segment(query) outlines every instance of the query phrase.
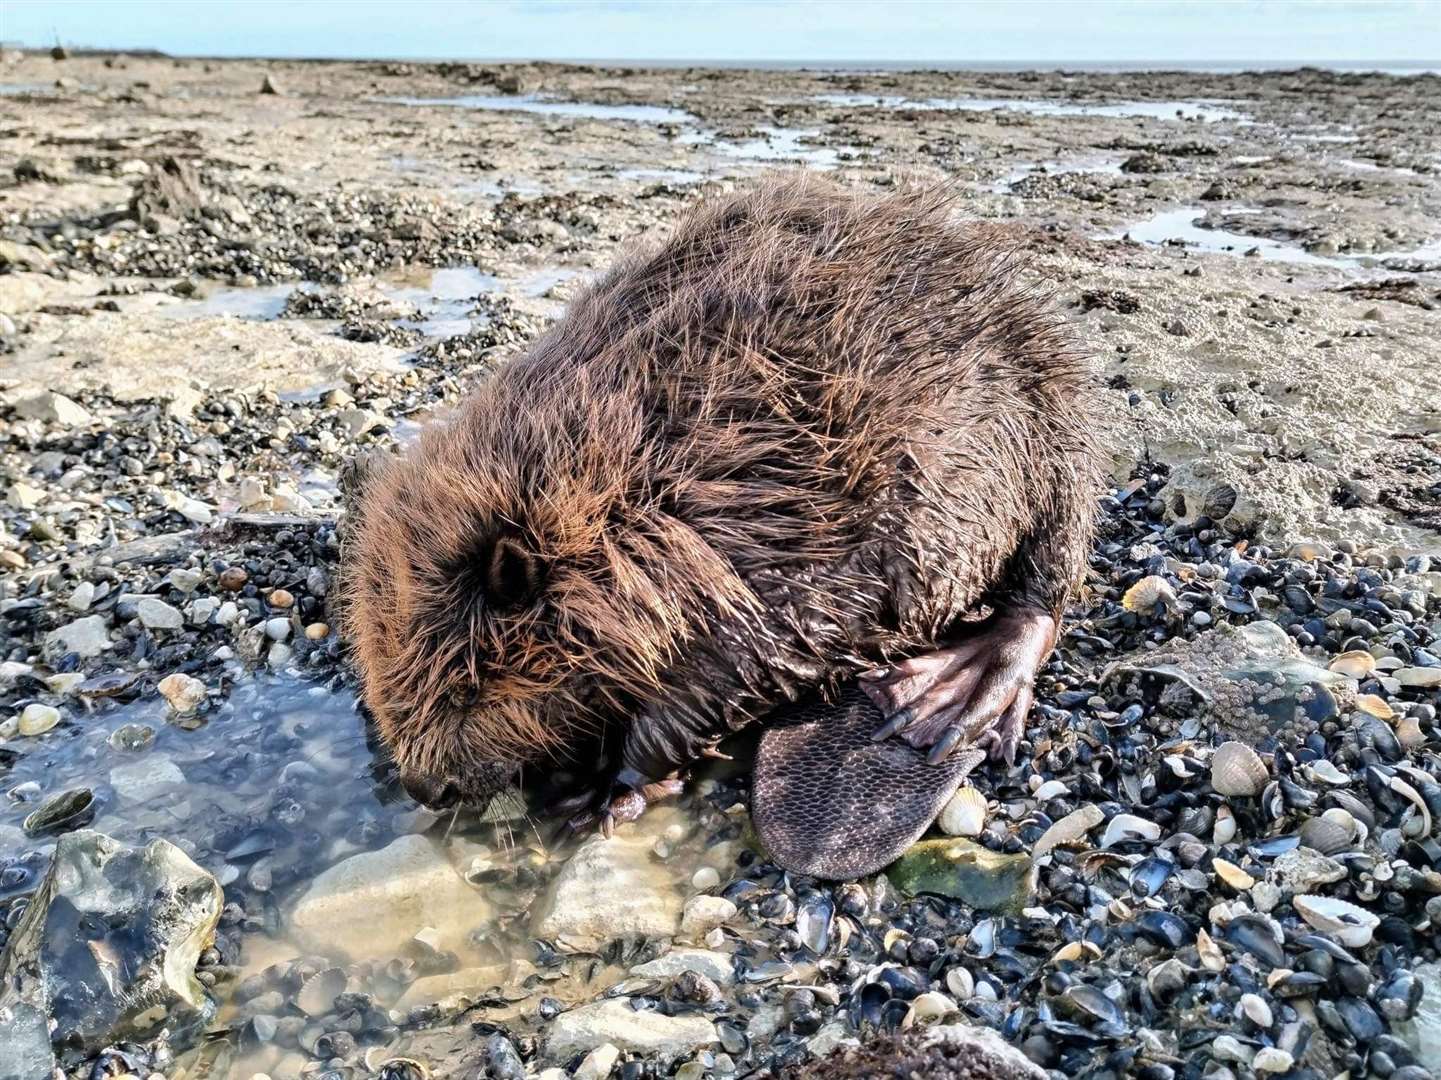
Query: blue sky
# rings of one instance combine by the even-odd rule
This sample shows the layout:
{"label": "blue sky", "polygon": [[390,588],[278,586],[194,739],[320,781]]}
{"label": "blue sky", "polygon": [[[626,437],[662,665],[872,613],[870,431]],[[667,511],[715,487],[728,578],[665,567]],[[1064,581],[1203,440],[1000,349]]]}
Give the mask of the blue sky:
{"label": "blue sky", "polygon": [[0,40],[35,45],[66,44],[117,48],[150,47],[178,54],[209,55],[435,58],[573,58],[750,60],[1005,61],[1396,60],[1441,61],[1441,0],[928,0],[530,0],[151,0],[0,0]]}

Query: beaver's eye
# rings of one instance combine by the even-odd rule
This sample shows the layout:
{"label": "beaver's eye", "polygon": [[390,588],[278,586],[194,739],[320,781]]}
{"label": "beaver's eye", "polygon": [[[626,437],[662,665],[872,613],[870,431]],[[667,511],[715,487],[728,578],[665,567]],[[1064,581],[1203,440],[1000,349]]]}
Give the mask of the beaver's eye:
{"label": "beaver's eye", "polygon": [[485,588],[487,605],[496,611],[517,607],[534,597],[539,591],[542,581],[542,563],[513,538],[499,538],[492,547],[486,567]]}
{"label": "beaver's eye", "polygon": [[459,708],[465,708],[473,705],[478,698],[478,691],[474,686],[466,684],[453,687],[449,692],[448,697],[452,706]]}

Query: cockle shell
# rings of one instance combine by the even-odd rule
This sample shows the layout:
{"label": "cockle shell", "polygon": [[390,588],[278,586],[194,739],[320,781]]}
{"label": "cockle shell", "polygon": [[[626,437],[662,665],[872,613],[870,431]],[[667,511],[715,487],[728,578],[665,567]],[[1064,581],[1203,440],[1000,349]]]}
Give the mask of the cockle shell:
{"label": "cockle shell", "polygon": [[1379,918],[1363,908],[1333,897],[1302,895],[1292,899],[1295,909],[1309,925],[1321,932],[1332,936],[1341,944],[1350,948],[1362,947],[1370,942],[1374,931],[1379,922]]}
{"label": "cockle shell", "polygon": [[1328,666],[1328,670],[1359,680],[1368,677],[1376,668],[1375,658],[1368,652],[1363,650],[1351,650],[1340,654],[1333,659]]}
{"label": "cockle shell", "polygon": [[1358,835],[1358,823],[1347,811],[1334,807],[1318,817],[1306,820],[1299,828],[1298,833],[1301,844],[1323,855],[1332,855],[1352,848]]}
{"label": "cockle shell", "polygon": [[1229,740],[1217,748],[1211,759],[1211,781],[1213,789],[1224,796],[1251,797],[1261,792],[1269,778],[1267,767],[1258,754],[1244,743]]}
{"label": "cockle shell", "polygon": [[946,835],[972,837],[980,835],[986,819],[988,803],[986,797],[973,786],[965,785],[958,789],[940,813],[938,820],[939,827]]}
{"label": "cockle shell", "polygon": [[1151,575],[1142,578],[1130,587],[1122,597],[1122,605],[1128,611],[1138,613],[1150,613],[1159,602],[1169,609],[1174,609],[1177,605],[1177,596],[1171,585],[1163,577]]}

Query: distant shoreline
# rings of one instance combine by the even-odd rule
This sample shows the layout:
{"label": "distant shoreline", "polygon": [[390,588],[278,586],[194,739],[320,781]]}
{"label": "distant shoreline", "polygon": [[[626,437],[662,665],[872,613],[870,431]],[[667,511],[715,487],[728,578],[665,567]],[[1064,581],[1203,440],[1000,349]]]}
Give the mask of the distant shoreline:
{"label": "distant shoreline", "polygon": [[[103,48],[66,45],[67,51],[76,56],[111,56],[160,57],[209,61],[274,61],[328,63],[369,62],[422,63],[465,63],[510,65],[543,64],[604,68],[671,69],[697,68],[788,71],[814,71],[838,73],[933,71],[1096,73],[1185,72],[1213,74],[1272,73],[1311,69],[1346,74],[1383,74],[1397,76],[1441,75],[1441,59],[1426,61],[1382,60],[1373,61],[1241,60],[1069,61],[1035,60],[980,61],[788,60],[612,58],[311,56],[214,55],[164,52],[153,48]],[[40,53],[49,52],[50,46],[0,42],[0,48]]]}

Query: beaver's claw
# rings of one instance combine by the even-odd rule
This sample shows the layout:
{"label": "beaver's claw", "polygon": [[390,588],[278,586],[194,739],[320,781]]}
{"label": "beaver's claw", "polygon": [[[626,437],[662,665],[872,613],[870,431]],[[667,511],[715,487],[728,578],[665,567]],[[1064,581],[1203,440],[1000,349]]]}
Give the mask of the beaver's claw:
{"label": "beaver's claw", "polygon": [[570,814],[565,827],[570,833],[578,833],[597,823],[600,831],[608,840],[613,834],[615,826],[637,820],[651,803],[682,793],[684,782],[677,778],[649,781],[632,770],[623,769],[612,782],[557,804],[552,809],[559,813]]}
{"label": "beaver's claw", "polygon": [[971,631],[956,645],[908,659],[890,668],[861,676],[860,686],[887,717],[873,736],[878,741],[897,734],[918,749],[928,750],[928,760],[934,764],[946,759],[958,746],[971,745],[986,750],[993,760],[1013,761],[1032,701],[1034,675],[1054,644],[1056,621],[1049,613],[1027,609],[1000,612]]}

